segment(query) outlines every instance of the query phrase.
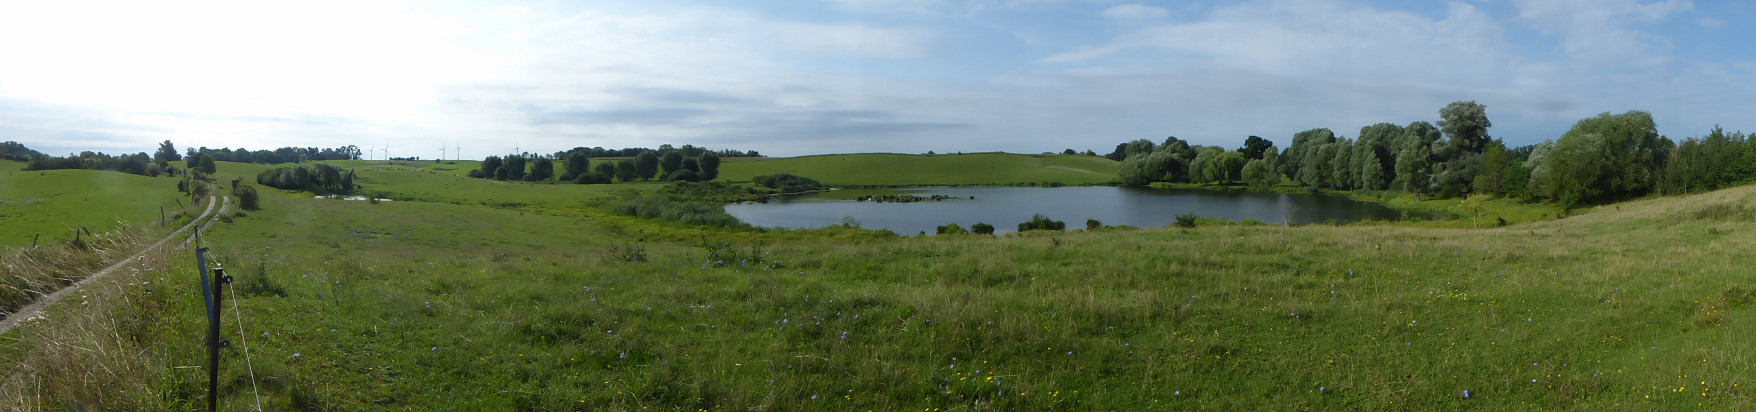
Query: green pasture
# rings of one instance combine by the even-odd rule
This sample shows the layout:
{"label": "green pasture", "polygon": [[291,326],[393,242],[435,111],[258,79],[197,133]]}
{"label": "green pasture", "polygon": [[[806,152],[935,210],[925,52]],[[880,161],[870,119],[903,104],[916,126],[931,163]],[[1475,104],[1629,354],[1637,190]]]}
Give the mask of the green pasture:
{"label": "green pasture", "polygon": [[[1181,410],[1528,409],[1749,410],[1756,293],[1755,256],[1756,187],[1628,202],[1560,218],[1479,229],[1401,225],[1297,226],[1201,225],[1191,229],[1037,232],[1005,236],[890,237],[844,228],[810,231],[723,230],[621,216],[572,201],[648,184],[592,186],[489,182],[397,166],[353,165],[369,186],[422,201],[370,202],[313,199],[306,194],[272,192],[261,208],[217,225],[206,240],[233,277],[262,402],[269,409],[381,410]],[[92,311],[70,302],[53,319],[7,335],[5,354],[24,372],[0,385],[0,402],[46,409],[193,409],[202,406],[205,384],[199,335],[202,309],[185,250],[92,292]],[[231,348],[223,368],[222,409],[250,409],[256,404],[240,348]],[[104,360],[110,371],[76,368]]]}
{"label": "green pasture", "polygon": [[83,227],[95,233],[105,232],[115,228],[120,221],[143,222],[160,220],[161,206],[168,217],[180,211],[179,201],[188,205],[189,199],[175,189],[179,178],[167,177],[155,178],[107,171],[75,170],[22,171],[22,162],[0,161],[0,246],[29,246],[36,235],[42,235],[42,241],[71,240],[74,236],[74,229]]}

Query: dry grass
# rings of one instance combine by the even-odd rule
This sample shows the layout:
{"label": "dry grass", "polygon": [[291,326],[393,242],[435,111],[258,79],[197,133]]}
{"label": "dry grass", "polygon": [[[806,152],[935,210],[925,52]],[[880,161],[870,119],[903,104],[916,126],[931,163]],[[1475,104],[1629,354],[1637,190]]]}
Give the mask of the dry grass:
{"label": "dry grass", "polygon": [[137,250],[148,242],[154,231],[145,226],[120,224],[116,230],[91,236],[83,236],[74,241],[44,245],[34,248],[18,248],[0,256],[0,312],[9,313],[27,305],[39,298],[76,282]]}
{"label": "dry grass", "polygon": [[109,278],[90,284],[52,309],[29,319],[3,338],[9,353],[0,354],[11,369],[0,380],[0,403],[10,410],[154,410],[187,408],[194,405],[167,404],[166,391],[177,392],[176,385],[190,388],[189,381],[197,375],[198,369],[168,367],[164,343],[140,339],[154,333],[156,308],[162,308],[165,298],[159,295],[185,292],[174,288],[157,288],[166,274],[188,251],[175,246],[148,253]]}

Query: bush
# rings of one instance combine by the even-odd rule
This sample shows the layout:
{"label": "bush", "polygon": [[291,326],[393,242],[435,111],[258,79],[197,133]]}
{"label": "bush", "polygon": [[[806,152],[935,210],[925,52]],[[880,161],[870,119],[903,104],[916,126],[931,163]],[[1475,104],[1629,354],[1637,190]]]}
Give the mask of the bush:
{"label": "bush", "polygon": [[1199,217],[1191,211],[1184,214],[1180,214],[1176,216],[1176,225],[1183,228],[1192,228],[1196,227],[1196,219]]}
{"label": "bush", "polygon": [[1099,220],[1093,219],[1088,219],[1086,222],[1086,229],[1089,231],[1096,230],[1102,228],[1102,224]]}
{"label": "bush", "polygon": [[673,182],[697,182],[702,180],[697,172],[685,169],[672,172],[664,176],[664,181]]}
{"label": "bush", "polygon": [[471,178],[483,179],[491,177],[488,172],[486,172],[480,169],[472,169],[468,171],[467,176]]}
{"label": "bush", "polygon": [[246,210],[259,210],[259,192],[251,185],[247,184],[243,184],[234,188],[233,192],[239,199],[241,207]]}
{"label": "bush", "polygon": [[1048,230],[1065,231],[1065,222],[1052,220],[1038,213],[1029,221],[1018,224],[1018,231],[1023,232],[1033,230]]}
{"label": "bush", "polygon": [[613,182],[610,176],[600,173],[593,172],[580,174],[572,181],[578,184],[609,184]]}
{"label": "bush", "polygon": [[972,225],[970,229],[973,233],[980,235],[994,235],[995,229],[993,225],[985,223],[977,223]]}
{"label": "bush", "polygon": [[784,173],[771,175],[757,176],[752,180],[758,185],[779,190],[783,193],[796,193],[820,190],[824,187],[821,183],[809,178]]}
{"label": "bush", "polygon": [[962,227],[956,223],[952,223],[947,225],[938,226],[936,233],[939,235],[966,235],[970,233]]}
{"label": "bush", "polygon": [[722,204],[700,201],[690,201],[660,197],[641,197],[628,200],[615,205],[612,209],[618,213],[637,217],[668,220],[694,225],[728,228],[748,228],[747,224],[724,212]]}

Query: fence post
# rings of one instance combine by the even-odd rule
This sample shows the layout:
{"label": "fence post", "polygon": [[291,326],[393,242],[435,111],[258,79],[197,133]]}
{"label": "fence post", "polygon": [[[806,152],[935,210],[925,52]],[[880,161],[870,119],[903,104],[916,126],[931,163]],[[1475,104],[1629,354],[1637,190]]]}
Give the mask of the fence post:
{"label": "fence post", "polygon": [[217,395],[219,348],[229,345],[229,340],[219,340],[220,306],[221,295],[217,292],[220,287],[231,282],[232,278],[224,273],[224,269],[220,267],[213,268],[213,275],[210,280],[205,262],[205,253],[210,249],[206,247],[197,247],[197,262],[202,288],[202,293],[208,316],[208,332],[207,340],[209,351],[209,368],[210,376],[208,400],[209,411],[217,411]]}

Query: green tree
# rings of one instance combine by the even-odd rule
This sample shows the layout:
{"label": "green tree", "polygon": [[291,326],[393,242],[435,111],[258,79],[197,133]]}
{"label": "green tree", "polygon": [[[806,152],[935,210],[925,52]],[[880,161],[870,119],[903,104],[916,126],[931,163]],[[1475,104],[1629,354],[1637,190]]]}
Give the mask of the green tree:
{"label": "green tree", "polygon": [[183,158],[176,149],[170,140],[165,140],[160,144],[158,149],[154,155],[154,160],[160,163],[165,163],[171,161],[181,160]]}
{"label": "green tree", "polygon": [[1570,209],[1580,202],[1593,198],[1602,193],[1605,185],[1599,182],[1610,170],[1609,156],[1605,139],[1597,133],[1586,133],[1574,134],[1570,133],[1557,141],[1544,159],[1546,170],[1542,178],[1542,194],[1557,201],[1564,209]]}
{"label": "green tree", "polygon": [[573,181],[578,175],[590,172],[590,159],[584,152],[573,152],[566,157],[564,161],[564,167],[565,171],[561,176],[561,180],[568,181]]}
{"label": "green tree", "polygon": [[1658,168],[1672,152],[1672,143],[1658,135],[1650,114],[1642,111],[1631,111],[1618,115],[1607,113],[1581,120],[1557,141],[1542,160],[1539,171],[1533,172],[1533,180],[1540,180],[1539,193],[1556,200],[1566,207],[1603,196],[1632,196],[1646,193],[1654,187]]}
{"label": "green tree", "polygon": [[1301,182],[1306,181],[1306,172],[1304,168],[1321,146],[1331,143],[1336,139],[1333,132],[1326,128],[1317,128],[1295,133],[1292,142],[1283,154],[1282,166],[1287,176]]}
{"label": "green tree", "polygon": [[1252,135],[1247,137],[1243,146],[1236,151],[1240,153],[1248,160],[1261,159],[1274,146],[1273,142],[1257,136]]}
{"label": "green tree", "polygon": [[503,165],[503,159],[498,156],[487,156],[481,164],[481,169],[485,177],[492,178],[499,180],[505,180],[499,172]]}
{"label": "green tree", "polygon": [[1404,147],[1398,152],[1395,172],[1394,185],[1397,189],[1418,195],[1427,192],[1430,188],[1430,181],[1429,146],[1415,141],[1406,141]]}
{"label": "green tree", "polygon": [[528,171],[526,166],[527,160],[523,155],[510,155],[505,157],[503,167],[507,172],[505,180],[523,180]]}
{"label": "green tree", "polygon": [[1485,113],[1485,107],[1472,101],[1460,101],[1451,103],[1439,111],[1441,119],[1438,123],[1442,133],[1447,139],[1444,143],[1436,146],[1432,151],[1432,155],[1435,159],[1435,172],[1433,179],[1435,186],[1468,189],[1476,176],[1480,174],[1480,156],[1490,141],[1487,129],[1492,126]]}
{"label": "green tree", "polygon": [[199,156],[197,168],[203,172],[209,174],[215,173],[217,169],[214,158],[210,155],[204,153]]}
{"label": "green tree", "polygon": [[607,161],[597,163],[594,167],[595,172],[607,176],[617,176],[617,165],[615,162]]}
{"label": "green tree", "polygon": [[1352,158],[1356,172],[1356,187],[1369,190],[1386,190],[1394,179],[1397,150],[1396,143],[1402,138],[1403,127],[1389,123],[1381,123],[1362,127],[1359,138],[1354,142]]}
{"label": "green tree", "polygon": [[544,157],[537,157],[532,162],[532,171],[526,176],[526,180],[533,181],[547,181],[554,177],[553,161]]}
{"label": "green tree", "polygon": [[1305,154],[1299,173],[1299,181],[1309,187],[1317,188],[1334,186],[1333,165],[1334,159],[1342,148],[1335,140],[1329,142],[1313,148]]}
{"label": "green tree", "polygon": [[709,181],[717,179],[719,172],[720,160],[719,156],[711,152],[707,152],[700,156],[699,161],[701,175],[701,179],[705,181]]}
{"label": "green tree", "polygon": [[617,179],[626,182],[631,181],[640,177],[639,167],[633,159],[624,159],[617,162],[615,175]]}
{"label": "green tree", "polygon": [[684,158],[680,152],[672,150],[665,153],[661,158],[660,165],[662,169],[661,175],[669,175],[674,172],[680,171],[684,168],[683,164]]}
{"label": "green tree", "polygon": [[1353,141],[1344,138],[1338,140],[1334,143],[1336,152],[1331,160],[1331,184],[1335,189],[1346,190],[1354,189],[1357,179],[1357,168],[1352,160],[1353,146]]}
{"label": "green tree", "polygon": [[1279,184],[1281,180],[1281,175],[1272,167],[1273,160],[1269,159],[1253,159],[1246,163],[1241,172],[1243,181],[1254,189],[1261,190],[1265,190]]}
{"label": "green tree", "polygon": [[1505,194],[1505,176],[1510,160],[1508,152],[1503,142],[1496,140],[1490,143],[1482,155],[1478,175],[1474,180],[1474,191],[1478,193],[1496,195],[1496,196]]}
{"label": "green tree", "polygon": [[644,151],[634,158],[635,163],[636,173],[641,180],[650,180],[658,175],[659,161],[657,154],[651,151]]}

